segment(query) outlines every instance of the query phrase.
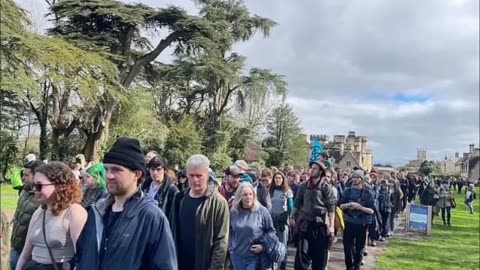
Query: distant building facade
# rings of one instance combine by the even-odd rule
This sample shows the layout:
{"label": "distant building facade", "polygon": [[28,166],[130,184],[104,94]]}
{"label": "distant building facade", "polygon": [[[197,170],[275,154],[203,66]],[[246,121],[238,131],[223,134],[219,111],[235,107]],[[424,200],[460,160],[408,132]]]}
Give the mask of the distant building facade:
{"label": "distant building facade", "polygon": [[456,167],[460,174],[463,178],[467,178],[474,182],[479,181],[480,173],[480,148],[475,148],[475,144],[469,144],[469,152],[463,153],[463,155],[456,163]]}
{"label": "distant building facade", "polygon": [[339,167],[341,169],[351,169],[354,167],[358,167],[368,171],[371,170],[373,163],[373,158],[372,153],[367,144],[369,139],[365,136],[356,136],[355,131],[349,131],[348,136],[342,135],[334,135],[332,141],[328,135],[310,135],[310,141],[317,140],[322,144],[324,149],[330,156],[335,167]]}
{"label": "distant building facade", "polygon": [[427,160],[427,150],[423,148],[419,148],[418,150],[417,148],[417,159],[413,160],[410,160],[402,169],[403,171],[415,173],[418,172],[418,171],[421,166],[423,162]]}

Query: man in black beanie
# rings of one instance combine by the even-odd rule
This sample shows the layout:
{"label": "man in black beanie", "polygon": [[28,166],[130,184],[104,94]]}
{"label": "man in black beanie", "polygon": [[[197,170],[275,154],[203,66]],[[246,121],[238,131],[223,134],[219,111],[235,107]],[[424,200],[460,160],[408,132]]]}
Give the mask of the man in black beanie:
{"label": "man in black beanie", "polygon": [[138,187],[142,181],[146,173],[145,159],[138,140],[127,138],[119,138],[105,155],[103,161],[106,171],[106,184],[110,194],[106,199],[98,201],[95,207],[90,208],[87,221],[77,242],[76,253],[76,270],[127,269],[163,269],[168,270],[177,269],[177,260],[175,247],[167,219],[154,200],[144,195]]}

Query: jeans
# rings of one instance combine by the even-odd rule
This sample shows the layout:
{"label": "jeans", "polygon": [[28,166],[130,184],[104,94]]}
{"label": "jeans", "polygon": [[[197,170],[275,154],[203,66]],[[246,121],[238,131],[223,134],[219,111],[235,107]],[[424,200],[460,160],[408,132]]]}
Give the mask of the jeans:
{"label": "jeans", "polygon": [[[450,225],[451,213],[451,207],[444,207],[446,208],[441,208],[441,213],[442,219],[444,226],[447,223],[448,224]],[[447,222],[446,222],[445,217],[445,209],[447,213]]]}
{"label": "jeans", "polygon": [[[289,229],[288,225],[282,225],[284,226],[284,230],[282,231],[279,230],[279,228],[275,228],[276,232],[276,235],[281,243],[283,243],[288,249],[288,242],[289,236],[288,238],[289,233]],[[280,265],[280,269],[286,269],[287,257],[288,254],[286,254],[284,259]]]}
{"label": "jeans", "polygon": [[10,268],[11,270],[15,270],[17,264],[21,253],[18,252],[12,249],[10,253]]}
{"label": "jeans", "polygon": [[353,270],[360,269],[361,263],[363,258],[363,254],[365,246],[367,227],[369,225],[359,224],[354,224],[346,221],[343,239],[344,250],[346,270]]}
{"label": "jeans", "polygon": [[392,210],[392,213],[391,211],[388,219],[389,230],[392,234],[394,233],[395,221],[395,217],[396,213]]}
{"label": "jeans", "polygon": [[240,256],[233,254],[231,254],[231,260],[233,267],[234,270],[255,270],[256,264],[257,261],[255,256],[250,256],[246,257]]}
{"label": "jeans", "polygon": [[380,211],[382,223],[381,234],[382,237],[386,237],[387,236],[389,231],[389,227],[388,222],[389,222],[390,212],[386,211]]}
{"label": "jeans", "polygon": [[474,200],[473,200],[469,202],[464,203],[468,206],[468,207],[470,211],[470,214],[474,214],[474,210],[473,203],[474,205]]}

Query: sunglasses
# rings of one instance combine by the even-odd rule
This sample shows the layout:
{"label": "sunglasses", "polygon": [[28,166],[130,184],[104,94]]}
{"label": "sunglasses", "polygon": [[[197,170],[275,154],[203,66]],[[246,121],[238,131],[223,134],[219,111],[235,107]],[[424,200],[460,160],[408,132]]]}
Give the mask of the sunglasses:
{"label": "sunglasses", "polygon": [[34,187],[35,190],[40,191],[42,190],[44,186],[56,185],[54,184],[46,184],[38,183],[34,183],[33,187]]}

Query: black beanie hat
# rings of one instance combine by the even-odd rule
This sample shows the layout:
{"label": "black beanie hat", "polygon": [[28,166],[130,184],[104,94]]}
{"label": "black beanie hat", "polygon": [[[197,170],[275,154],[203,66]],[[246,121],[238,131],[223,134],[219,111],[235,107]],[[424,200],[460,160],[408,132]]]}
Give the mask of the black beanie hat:
{"label": "black beanie hat", "polygon": [[108,163],[115,164],[128,168],[132,170],[138,170],[142,171],[144,177],[146,174],[146,167],[145,158],[142,149],[140,148],[140,144],[138,140],[125,137],[122,137],[115,142],[112,147],[105,155],[103,161],[104,164]]}

